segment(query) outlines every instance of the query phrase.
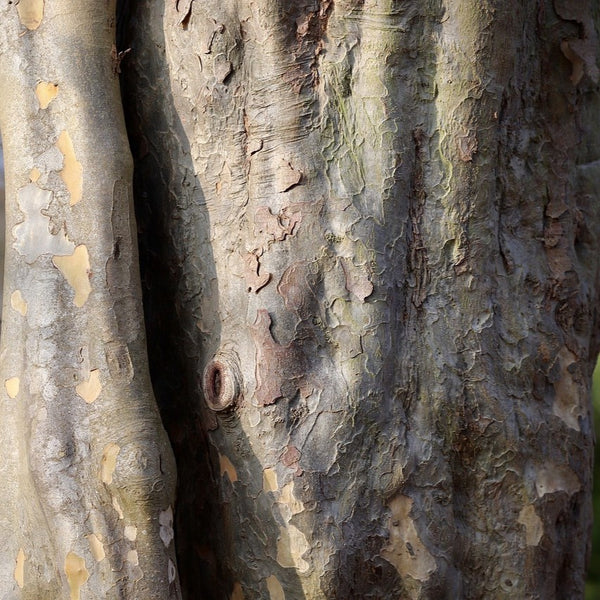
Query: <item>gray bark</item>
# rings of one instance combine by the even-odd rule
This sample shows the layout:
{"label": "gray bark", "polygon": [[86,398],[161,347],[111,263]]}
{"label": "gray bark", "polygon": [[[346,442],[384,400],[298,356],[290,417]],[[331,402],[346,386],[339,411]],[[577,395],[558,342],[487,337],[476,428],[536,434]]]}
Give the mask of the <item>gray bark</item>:
{"label": "gray bark", "polygon": [[3,599],[108,598],[174,598],[179,597],[172,535],[175,465],[150,386],[141,304],[131,188],[132,170],[111,49],[114,45],[114,4],[92,0],[21,1],[0,7],[0,127],[3,136],[7,182],[7,238],[0,374],[1,463],[3,480],[0,490],[0,595]]}
{"label": "gray bark", "polygon": [[[225,0],[121,2],[118,52],[132,48],[121,64],[122,93],[135,168],[134,183],[152,381],[177,462],[176,547],[183,597],[220,599],[449,598],[582,598],[591,516],[592,431],[588,389],[597,346],[600,142],[598,136],[598,9],[592,1],[368,0]],[[71,552],[72,573],[85,560],[87,597],[166,598],[178,593],[168,522],[173,473],[151,471],[157,455],[170,457],[150,392],[136,283],[136,256],[128,229],[127,193],[131,172],[107,50],[113,30],[102,25],[110,7],[89,1],[81,12],[83,53],[72,54],[73,17],[55,7],[51,26],[24,31],[14,6],[3,9],[8,23],[0,35],[0,83],[11,89],[0,115],[7,153],[9,237],[5,313],[24,307],[12,290],[26,294],[27,312],[4,321],[2,374],[7,393],[1,408],[6,486],[0,522],[9,550],[0,578],[5,597],[53,597],[70,586],[61,564]],[[83,303],[65,282],[59,259],[84,245],[90,258],[91,292]],[[71,152],[60,133],[67,128],[84,175],[84,195],[72,207],[71,177],[62,177]],[[142,578],[114,567],[131,568],[126,523],[150,523],[137,549]],[[122,434],[147,456],[150,472],[129,479]],[[95,563],[85,543],[97,521],[114,554]],[[96,402],[75,404],[74,385],[92,384],[92,371],[99,372],[103,393]],[[59,93],[46,109],[30,93],[40,81],[59,82]],[[35,257],[23,231],[48,228],[47,251]],[[119,520],[111,500],[116,494],[130,514]],[[44,152],[59,143],[58,167]],[[130,364],[110,354],[124,348],[132,359]],[[87,516],[96,501],[98,518]]]}

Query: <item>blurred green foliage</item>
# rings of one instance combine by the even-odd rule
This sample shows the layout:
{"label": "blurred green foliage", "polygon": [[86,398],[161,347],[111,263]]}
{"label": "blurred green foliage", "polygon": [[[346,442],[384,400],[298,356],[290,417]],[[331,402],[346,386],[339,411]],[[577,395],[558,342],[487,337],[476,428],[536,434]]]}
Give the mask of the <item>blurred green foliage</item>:
{"label": "blurred green foliage", "polygon": [[[594,507],[594,522],[592,538],[592,556],[588,573],[588,580],[585,598],[587,600],[600,600],[600,444],[597,442],[595,450],[593,503]],[[599,361],[594,372],[592,392],[592,398],[594,410],[594,421],[596,437],[600,436],[600,361]]]}

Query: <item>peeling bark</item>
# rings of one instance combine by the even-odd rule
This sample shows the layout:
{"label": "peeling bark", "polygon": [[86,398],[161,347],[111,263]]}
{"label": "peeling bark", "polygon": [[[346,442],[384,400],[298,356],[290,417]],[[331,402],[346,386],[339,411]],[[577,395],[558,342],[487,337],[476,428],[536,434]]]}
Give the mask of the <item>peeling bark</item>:
{"label": "peeling bark", "polygon": [[[301,0],[120,1],[119,36],[114,47],[112,7],[87,0],[74,12],[70,1],[23,0],[2,10],[0,84],[10,91],[0,111],[8,168],[8,253],[1,375],[6,489],[0,491],[8,552],[0,571],[0,582],[10,597],[178,597],[174,544],[185,598],[307,600],[347,598],[581,598],[589,536],[592,439],[589,398],[591,369],[598,349],[598,262],[600,170],[597,7],[591,1]],[[131,166],[119,110],[115,74],[119,72],[132,157],[150,368],[160,409],[178,464],[177,504],[173,499],[174,467],[150,389],[140,308],[130,191]],[[81,37],[82,52],[72,53],[75,26]]]}
{"label": "peeling bark", "polygon": [[5,383],[0,402],[2,485],[0,491],[0,538],[4,544],[0,559],[0,597],[34,599],[180,598],[173,544],[162,535],[161,513],[174,505],[175,464],[156,406],[149,378],[142,314],[131,190],[132,164],[125,132],[117,80],[113,77],[110,52],[114,36],[114,4],[90,0],[24,1],[0,7],[0,86],[3,91],[0,113],[7,176],[6,195],[7,242],[4,287],[8,299],[3,312],[0,380]]}

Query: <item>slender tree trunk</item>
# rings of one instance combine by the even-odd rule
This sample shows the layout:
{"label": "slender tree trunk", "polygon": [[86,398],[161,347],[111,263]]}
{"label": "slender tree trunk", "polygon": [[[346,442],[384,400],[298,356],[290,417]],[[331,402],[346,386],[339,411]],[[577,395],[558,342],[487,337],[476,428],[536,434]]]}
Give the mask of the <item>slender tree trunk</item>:
{"label": "slender tree trunk", "polygon": [[172,527],[175,474],[174,460],[154,402],[149,380],[139,288],[139,275],[131,190],[132,165],[123,122],[114,58],[114,4],[95,0],[23,0],[0,8],[0,87],[2,91],[0,126],[3,135],[7,178],[7,246],[2,343],[0,419],[2,426],[0,507],[0,577],[2,598],[56,599],[178,598]]}
{"label": "slender tree trunk", "polygon": [[40,25],[35,18],[42,0],[25,0],[2,9],[0,83],[10,90],[0,115],[7,155],[9,233],[3,347],[2,451],[6,486],[0,494],[7,551],[0,578],[6,597],[54,598],[70,588],[72,598],[83,597],[167,598],[178,594],[171,535],[173,469],[148,384],[128,202],[130,169],[112,69],[122,68],[122,93],[134,162],[150,371],[178,465],[175,541],[184,597],[236,600],[581,598],[588,551],[592,445],[589,388],[597,341],[600,164],[597,8],[594,2],[467,0],[225,0],[120,3],[121,32],[111,65],[111,7],[99,2],[47,1]]}

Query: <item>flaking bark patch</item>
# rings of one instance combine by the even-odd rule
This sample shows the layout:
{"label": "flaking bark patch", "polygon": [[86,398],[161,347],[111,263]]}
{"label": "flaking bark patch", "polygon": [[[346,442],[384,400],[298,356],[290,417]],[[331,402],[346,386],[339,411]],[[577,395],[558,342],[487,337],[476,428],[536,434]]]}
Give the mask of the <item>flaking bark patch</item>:
{"label": "flaking bark patch", "polygon": [[296,348],[294,342],[286,346],[279,345],[273,338],[270,331],[271,321],[268,311],[262,309],[258,311],[256,321],[251,327],[251,331],[256,347],[256,379],[257,383],[256,398],[260,405],[264,406],[272,404],[285,395],[286,390],[290,396],[294,395],[293,391],[298,389],[300,380],[305,372],[303,359],[300,349]]}
{"label": "flaking bark patch", "polygon": [[26,316],[28,308],[27,302],[24,299],[20,290],[15,290],[11,295],[11,307],[17,312],[23,316]]}
{"label": "flaking bark patch", "polygon": [[34,30],[38,28],[42,22],[44,9],[44,0],[19,0],[16,6],[21,23],[29,30]]}
{"label": "flaking bark patch", "polygon": [[23,589],[24,585],[24,571],[26,556],[22,548],[20,548],[17,555],[15,568],[14,573],[14,578],[19,588]]}
{"label": "flaking bark patch", "polygon": [[60,174],[65,184],[70,195],[70,205],[72,206],[78,203],[82,199],[83,181],[83,169],[81,164],[76,158],[74,147],[68,131],[64,130],[60,135],[57,142],[57,146],[64,157],[64,164]]}
{"label": "flaking bark patch", "polygon": [[72,255],[68,256],[54,256],[52,260],[57,269],[61,272],[75,293],[73,301],[76,306],[80,308],[85,304],[91,292],[90,278],[90,266],[87,248],[85,245],[80,245],[74,251]]}
{"label": "flaking bark patch", "polygon": [[43,82],[43,81],[37,84],[35,91],[40,107],[43,110],[47,109],[51,102],[55,99],[58,94],[59,89],[58,85],[50,82]]}
{"label": "flaking bark patch", "polygon": [[89,580],[89,573],[85,565],[85,560],[71,551],[67,556],[65,560],[64,570],[67,576],[67,580],[70,588],[70,600],[80,600],[81,596],[81,587]]}
{"label": "flaking bark patch", "polygon": [[102,388],[100,380],[100,372],[97,368],[90,372],[88,380],[83,382],[76,386],[76,393],[89,404],[94,402],[100,395]]}
{"label": "flaking bark patch", "polygon": [[381,551],[381,556],[395,567],[401,576],[409,576],[419,581],[427,581],[436,568],[436,562],[419,537],[413,520],[410,515],[414,500],[406,496],[398,495],[390,501],[389,506],[391,514],[388,526],[389,532],[389,544]]}

